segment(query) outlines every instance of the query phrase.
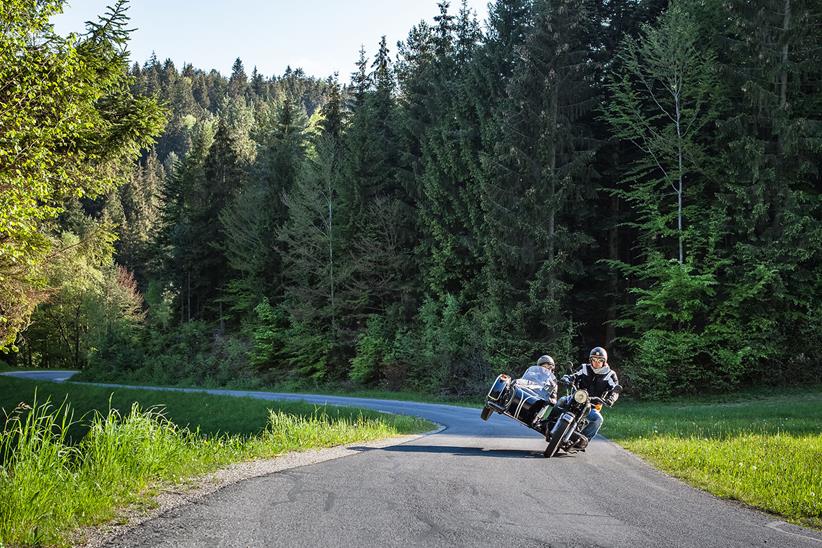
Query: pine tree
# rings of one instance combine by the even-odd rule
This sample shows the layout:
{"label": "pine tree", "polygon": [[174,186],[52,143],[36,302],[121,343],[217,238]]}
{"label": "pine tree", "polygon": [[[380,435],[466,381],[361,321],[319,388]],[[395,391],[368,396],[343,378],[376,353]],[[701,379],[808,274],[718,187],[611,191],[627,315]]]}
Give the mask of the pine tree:
{"label": "pine tree", "polygon": [[318,141],[314,154],[305,161],[294,187],[285,194],[284,201],[288,211],[287,221],[277,232],[282,248],[286,250],[284,258],[285,296],[287,310],[295,322],[312,326],[332,341],[339,341],[340,307],[339,298],[340,280],[344,275],[339,258],[342,247],[338,239],[337,218],[339,205],[338,190],[339,178],[336,169],[336,146],[332,138],[325,136]]}
{"label": "pine tree", "polygon": [[[626,166],[631,164],[641,154],[633,144],[612,138],[610,128],[605,121],[598,117],[588,123],[599,146],[593,165],[593,171],[598,174],[596,193],[586,197],[585,207],[574,214],[594,241],[591,245],[580,248],[576,254],[579,263],[585,265],[584,276],[578,278],[570,293],[569,309],[575,310],[575,319],[580,325],[581,347],[606,346],[614,363],[620,363],[623,349],[616,342],[618,332],[615,325],[620,306],[627,304],[627,279],[601,259],[631,261],[636,238],[635,231],[629,226],[631,207],[618,195],[613,193]],[[602,104],[607,96],[607,76],[613,67],[620,43],[626,36],[636,36],[641,24],[654,21],[668,4],[667,0],[611,0],[590,2],[591,34],[588,41],[592,63],[592,88]]]}
{"label": "pine tree", "polygon": [[714,322],[723,327],[724,347],[738,350],[722,359],[765,377],[803,375],[815,359],[802,350],[785,359],[785,348],[809,348],[820,344],[819,306],[820,277],[814,273],[820,263],[820,219],[819,128],[820,96],[817,89],[822,75],[822,39],[818,30],[822,15],[818,3],[799,0],[777,0],[758,3],[728,2],[719,13],[704,13],[703,22],[719,39],[716,45],[724,77],[724,100],[717,146],[721,169],[713,178],[724,182],[713,206],[735,222],[727,227],[720,252],[723,258]]}
{"label": "pine tree", "polygon": [[591,186],[591,164],[594,148],[586,122],[595,103],[590,85],[589,15],[586,1],[538,2],[534,5],[533,20],[520,50],[520,59],[514,66],[499,120],[502,138],[495,145],[484,183],[487,264],[485,277],[490,295],[487,317],[494,332],[502,335],[498,345],[502,354],[530,355],[549,345],[557,355],[570,357],[574,325],[567,307],[567,294],[574,266],[574,251],[588,239],[571,223],[572,217],[567,214]]}
{"label": "pine tree", "polygon": [[263,76],[258,71],[256,66],[254,66],[252,73],[250,84],[250,91],[255,101],[268,101],[270,98],[269,89]]}
{"label": "pine tree", "polygon": [[452,48],[454,24],[453,25],[454,16],[449,13],[450,0],[441,0],[436,4],[439,10],[439,14],[433,18],[435,22],[433,43],[434,45],[434,52],[437,57],[443,58],[451,54]]}
{"label": "pine tree", "polygon": [[116,261],[125,268],[137,279],[138,287],[144,290],[147,286],[149,270],[152,269],[150,244],[155,238],[155,231],[160,219],[161,197],[164,186],[165,173],[154,148],[152,149],[144,163],[135,165],[133,174],[113,198],[122,203],[123,223],[118,229],[119,237],[116,246]]}
{"label": "pine tree", "polygon": [[[326,101],[321,110],[322,118],[320,125],[323,135],[328,136],[335,143],[335,147],[339,148],[342,137],[344,126],[346,122],[346,117],[340,85],[337,79],[337,73],[327,79],[328,96]],[[334,154],[339,155],[339,151]]]}
{"label": "pine tree", "polygon": [[433,59],[433,30],[424,20],[410,30],[406,41],[398,43],[398,59],[394,70],[397,76],[399,92],[398,103],[399,108],[397,130],[401,145],[398,177],[407,194],[417,203],[422,197],[422,188],[419,181],[422,170],[422,143],[425,132],[436,116],[431,107],[434,96]]}
{"label": "pine tree", "polygon": [[257,130],[258,150],[255,163],[251,169],[251,180],[220,214],[220,221],[226,236],[224,250],[233,272],[228,285],[228,300],[232,309],[243,315],[249,315],[264,298],[278,304],[282,298],[283,287],[282,283],[283,269],[281,258],[282,250],[278,244],[276,234],[286,221],[288,213],[282,196],[291,191],[303,161],[307,144],[306,126],[307,120],[302,108],[287,97],[269,116],[264,116]]}
{"label": "pine tree", "polygon": [[470,297],[459,296],[462,301],[478,299],[477,283],[481,252],[476,235],[472,230],[480,210],[477,206],[478,194],[466,157],[476,152],[473,125],[476,121],[467,97],[471,92],[466,86],[466,71],[478,39],[478,28],[465,4],[458,18],[447,15],[447,1],[440,5],[439,27],[435,33],[434,51],[440,53],[433,58],[430,74],[431,88],[425,102],[431,121],[422,136],[421,149],[424,157],[420,182],[425,194],[420,204],[421,221],[427,233],[428,253],[430,259],[426,267],[426,284],[437,297],[441,298],[450,293],[456,294],[465,293]]}
{"label": "pine tree", "polygon": [[237,98],[245,97],[248,87],[248,79],[241,59],[238,57],[235,61],[232,67],[232,73],[228,82],[228,92],[229,96],[236,99]]}
{"label": "pine tree", "polygon": [[202,179],[192,181],[188,207],[188,227],[190,242],[187,249],[181,252],[188,258],[188,268],[186,284],[191,317],[211,321],[222,319],[222,306],[219,301],[230,279],[229,263],[226,254],[226,236],[218,220],[221,210],[230,203],[245,183],[248,166],[243,154],[244,146],[241,138],[229,124],[227,112],[218,122],[214,139],[202,164]]}
{"label": "pine tree", "polygon": [[162,278],[176,295],[177,301],[175,309],[181,322],[194,320],[197,316],[199,307],[199,295],[193,290],[192,275],[196,278],[198,269],[197,260],[198,248],[202,243],[193,224],[197,195],[205,180],[205,160],[214,141],[216,129],[216,124],[214,120],[207,119],[195,126],[192,135],[192,146],[188,154],[174,166],[173,173],[166,179],[162,194],[162,204],[159,229],[155,241],[155,253],[160,259],[160,273]]}

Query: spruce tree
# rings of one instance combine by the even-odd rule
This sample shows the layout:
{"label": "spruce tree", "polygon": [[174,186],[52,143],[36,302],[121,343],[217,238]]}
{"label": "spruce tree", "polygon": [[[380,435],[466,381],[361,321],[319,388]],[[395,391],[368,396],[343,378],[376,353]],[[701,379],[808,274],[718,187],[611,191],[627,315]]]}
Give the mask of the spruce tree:
{"label": "spruce tree", "polygon": [[590,165],[595,149],[585,119],[595,105],[590,79],[589,15],[587,1],[570,0],[559,2],[538,2],[534,5],[533,20],[520,51],[520,59],[513,67],[507,95],[500,114],[501,139],[496,144],[483,190],[486,205],[487,241],[486,279],[490,296],[487,316],[494,332],[501,335],[498,346],[502,355],[529,355],[549,346],[555,354],[570,357],[574,323],[567,306],[567,294],[574,266],[574,252],[589,239],[573,225],[569,213],[592,185]]}
{"label": "spruce tree", "polygon": [[248,79],[241,59],[238,57],[235,61],[232,67],[232,73],[228,82],[228,92],[229,96],[236,99],[237,98],[245,97],[248,87]]}
{"label": "spruce tree", "polygon": [[335,145],[335,147],[339,148],[346,120],[346,113],[344,109],[343,97],[340,85],[337,79],[337,73],[327,79],[327,85],[328,95],[326,101],[321,110],[322,118],[320,125],[323,134],[329,137]]}
{"label": "spruce tree", "polygon": [[191,149],[187,155],[175,165],[171,176],[166,178],[162,194],[161,223],[155,242],[155,253],[160,259],[160,274],[177,298],[175,313],[181,322],[197,319],[199,297],[193,289],[192,276],[196,277],[198,271],[197,260],[198,248],[201,244],[199,236],[193,225],[197,194],[205,182],[204,168],[206,159],[215,137],[216,127],[216,120],[206,119],[193,128]]}
{"label": "spruce tree", "polygon": [[[822,12],[818,3],[801,0],[775,0],[752,4],[734,1],[723,5],[719,13],[704,12],[702,20],[714,36],[724,77],[722,112],[716,146],[722,162],[714,178],[723,182],[713,206],[733,221],[724,231],[720,290],[713,316],[731,353],[721,358],[764,378],[801,376],[810,370],[815,358],[803,350],[820,345],[820,306],[817,298],[821,281],[818,272],[822,235],[818,221],[820,217],[819,130],[820,96],[817,88],[822,76],[822,39],[818,30]],[[802,349],[786,359],[784,348]]]}
{"label": "spruce tree", "polygon": [[[340,180],[336,168],[336,144],[331,136],[324,136],[317,143],[314,154],[305,161],[295,184],[283,197],[288,214],[286,223],[278,229],[277,236],[281,248],[285,250],[283,261],[285,306],[293,323],[299,324],[332,343],[331,348],[340,340],[339,329],[341,325],[341,279],[345,278],[344,263],[341,259],[343,249],[338,239],[337,218],[339,203],[338,185]],[[328,357],[323,355],[322,362]]]}
{"label": "spruce tree", "polygon": [[480,212],[477,187],[465,159],[475,152],[474,125],[476,121],[468,96],[472,93],[466,86],[466,71],[479,37],[476,22],[465,6],[456,18],[446,13],[448,2],[443,2],[434,37],[434,55],[429,74],[424,75],[431,81],[425,102],[431,121],[422,136],[423,160],[420,181],[424,194],[420,202],[421,222],[427,234],[426,286],[440,299],[449,294],[459,295],[459,301],[475,301],[479,298],[476,284],[478,279],[480,250],[476,234],[472,232]]}
{"label": "spruce tree", "polygon": [[291,190],[301,168],[307,143],[307,119],[300,105],[287,98],[270,112],[264,113],[256,130],[257,144],[256,160],[250,171],[250,181],[220,213],[220,221],[226,236],[224,250],[232,271],[227,297],[232,309],[246,316],[265,298],[274,304],[282,300],[283,282],[282,250],[278,244],[276,234],[286,221],[288,213],[282,197]]}
{"label": "spruce tree", "polygon": [[165,185],[165,172],[153,147],[144,162],[135,165],[132,175],[113,197],[122,204],[123,216],[123,223],[118,229],[119,238],[116,244],[116,260],[134,276],[140,289],[145,291],[153,260],[150,243],[155,240],[155,232],[159,224],[162,192]]}

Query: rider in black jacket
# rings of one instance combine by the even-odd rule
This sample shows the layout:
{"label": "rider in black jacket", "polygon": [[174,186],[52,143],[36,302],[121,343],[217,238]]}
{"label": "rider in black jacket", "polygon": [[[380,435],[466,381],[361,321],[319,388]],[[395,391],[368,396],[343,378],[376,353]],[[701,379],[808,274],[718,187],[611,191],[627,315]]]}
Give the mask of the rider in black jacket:
{"label": "rider in black jacket", "polygon": [[[589,354],[589,363],[582,364],[580,369],[571,375],[562,376],[561,382],[568,384],[575,380],[578,388],[587,390],[590,396],[602,398],[611,406],[618,399],[618,393],[611,392],[618,383],[617,375],[610,367],[607,361],[607,351],[601,347],[594,347]],[[602,426],[603,418],[600,412],[601,404],[591,408],[588,418],[589,423],[582,432],[583,436],[575,446],[582,451],[588,444],[589,440],[594,437]],[[567,408],[569,395],[560,399],[552,411],[552,415],[557,416]]]}

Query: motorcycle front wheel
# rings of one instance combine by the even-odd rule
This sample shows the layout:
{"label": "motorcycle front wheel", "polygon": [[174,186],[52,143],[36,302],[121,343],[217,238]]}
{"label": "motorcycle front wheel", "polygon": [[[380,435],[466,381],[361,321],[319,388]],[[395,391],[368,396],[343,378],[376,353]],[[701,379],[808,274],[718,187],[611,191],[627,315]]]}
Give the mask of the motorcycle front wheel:
{"label": "motorcycle front wheel", "polygon": [[488,420],[493,410],[490,407],[484,406],[481,412],[481,419],[484,420]]}
{"label": "motorcycle front wheel", "polygon": [[548,445],[544,453],[544,458],[550,458],[555,455],[561,442],[565,437],[567,430],[570,426],[571,422],[564,418],[560,418],[552,430],[548,439]]}

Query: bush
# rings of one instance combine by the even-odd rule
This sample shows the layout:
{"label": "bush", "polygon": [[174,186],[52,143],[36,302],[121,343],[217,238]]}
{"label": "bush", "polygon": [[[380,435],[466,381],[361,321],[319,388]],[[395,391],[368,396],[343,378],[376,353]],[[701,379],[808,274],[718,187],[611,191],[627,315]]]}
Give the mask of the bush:
{"label": "bush", "polygon": [[472,311],[464,313],[456,297],[449,295],[442,300],[426,299],[419,313],[419,333],[420,349],[413,367],[415,381],[422,386],[430,386],[433,390],[455,395],[475,394],[482,391],[490,374],[489,364],[484,355],[482,331],[478,315]]}
{"label": "bush", "polygon": [[389,339],[390,335],[387,331],[386,321],[380,316],[373,315],[368,319],[366,330],[360,334],[356,346],[356,354],[351,363],[352,367],[349,375],[352,380],[361,384],[372,384],[379,378],[381,369],[391,349]]}
{"label": "bush", "polygon": [[284,374],[295,377],[289,380],[300,382],[307,380],[315,384],[326,378],[328,366],[333,347],[329,334],[307,322],[301,322],[288,317],[287,311],[280,307],[274,307],[265,299],[255,308],[256,318],[255,324],[251,328],[253,342],[250,354],[251,363],[262,375],[264,380],[282,384]]}

